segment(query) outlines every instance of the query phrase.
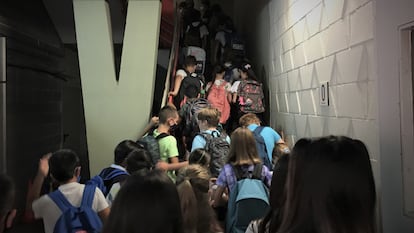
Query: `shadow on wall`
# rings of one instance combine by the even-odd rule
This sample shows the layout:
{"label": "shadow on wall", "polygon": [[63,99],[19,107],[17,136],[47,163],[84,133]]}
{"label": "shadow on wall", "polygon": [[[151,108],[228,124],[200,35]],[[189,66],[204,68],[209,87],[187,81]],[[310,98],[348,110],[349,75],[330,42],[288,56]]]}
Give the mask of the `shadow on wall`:
{"label": "shadow on wall", "polygon": [[260,80],[263,85],[264,98],[265,106],[264,118],[266,126],[267,125],[269,125],[270,121],[270,105],[269,86],[269,82],[265,66],[264,65],[261,67]]}

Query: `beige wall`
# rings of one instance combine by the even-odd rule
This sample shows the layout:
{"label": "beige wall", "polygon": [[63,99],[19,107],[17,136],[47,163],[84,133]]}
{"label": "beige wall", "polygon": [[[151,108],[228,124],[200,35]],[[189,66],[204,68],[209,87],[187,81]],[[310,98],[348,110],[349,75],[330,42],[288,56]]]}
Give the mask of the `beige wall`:
{"label": "beige wall", "polygon": [[93,175],[113,162],[113,152],[116,145],[121,141],[127,139],[136,140],[139,131],[143,129],[149,119],[154,89],[156,60],[158,42],[161,2],[154,0],[130,0],[128,6],[119,81],[116,81],[114,63],[112,35],[108,6],[105,0],[75,0],[73,4],[75,20],[79,59],[85,115],[87,140],[91,174]]}
{"label": "beige wall", "polygon": [[[248,48],[254,49],[249,54],[258,68],[263,64],[267,72],[270,85],[270,97],[271,125],[276,128],[283,127],[291,146],[301,137],[315,137],[333,134],[344,135],[362,140],[368,147],[371,158],[378,194],[378,209],[380,213],[380,229],[384,232],[414,232],[414,221],[404,214],[404,198],[412,200],[412,196],[403,196],[403,165],[401,161],[400,102],[399,81],[401,50],[399,28],[410,22],[414,22],[414,1],[399,0],[395,1],[378,0],[262,0],[256,5],[265,5],[261,8],[247,3],[235,6],[235,18],[239,28],[246,27],[248,19],[260,18],[252,27],[258,32],[250,35]],[[321,106],[319,100],[320,84],[327,81],[330,85],[330,106]],[[261,29],[262,25],[269,25],[269,36]],[[263,9],[268,9],[269,18],[264,17]],[[268,45],[269,52],[262,51]]]}

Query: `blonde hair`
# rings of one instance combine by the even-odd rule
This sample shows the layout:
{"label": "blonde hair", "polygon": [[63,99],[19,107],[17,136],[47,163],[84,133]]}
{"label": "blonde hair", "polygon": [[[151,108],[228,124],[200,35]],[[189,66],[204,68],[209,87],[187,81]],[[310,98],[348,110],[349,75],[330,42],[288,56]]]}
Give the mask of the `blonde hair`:
{"label": "blonde hair", "polygon": [[260,119],[253,113],[248,113],[244,115],[239,119],[239,125],[242,127],[246,127],[251,124],[260,124]]}
{"label": "blonde hair", "polygon": [[183,219],[183,223],[184,233],[198,233],[211,232],[211,227],[215,225],[215,215],[209,203],[209,197],[208,193],[210,176],[208,170],[197,164],[193,164],[179,170],[176,181]]}
{"label": "blonde hair", "polygon": [[244,127],[239,127],[232,133],[231,138],[230,150],[228,156],[228,163],[231,163],[233,165],[246,165],[257,164],[262,163],[258,155],[258,151],[257,151],[255,139],[252,132],[248,129]]}
{"label": "blonde hair", "polygon": [[212,108],[211,107],[202,109],[198,112],[197,119],[200,120],[206,120],[209,127],[216,127],[218,126],[221,114],[216,108]]}
{"label": "blonde hair", "polygon": [[290,149],[286,143],[282,142],[278,142],[280,143],[276,143],[272,153],[272,163],[275,164],[276,164],[279,159],[284,156],[288,156],[290,153]]}

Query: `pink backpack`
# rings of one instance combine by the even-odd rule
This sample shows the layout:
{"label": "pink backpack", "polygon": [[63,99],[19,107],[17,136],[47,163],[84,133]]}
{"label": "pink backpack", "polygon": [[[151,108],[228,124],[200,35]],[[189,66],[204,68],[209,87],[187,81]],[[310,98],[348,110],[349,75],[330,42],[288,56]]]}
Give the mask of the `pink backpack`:
{"label": "pink backpack", "polygon": [[210,82],[211,86],[208,92],[208,94],[207,98],[211,105],[213,107],[219,110],[221,114],[220,121],[220,123],[225,124],[230,115],[230,105],[227,98],[227,93],[226,89],[225,89],[228,82],[227,82],[223,80],[221,84],[217,86],[213,83]]}

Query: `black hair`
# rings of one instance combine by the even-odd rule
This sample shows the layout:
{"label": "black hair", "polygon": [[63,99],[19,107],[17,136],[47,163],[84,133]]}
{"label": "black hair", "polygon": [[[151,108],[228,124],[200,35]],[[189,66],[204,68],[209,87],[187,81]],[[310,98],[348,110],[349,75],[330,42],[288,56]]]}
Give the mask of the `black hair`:
{"label": "black hair", "polygon": [[242,71],[247,73],[248,79],[252,79],[256,81],[258,81],[257,77],[253,70],[252,71],[252,67],[250,63],[249,63],[246,62],[242,63],[239,69]]}
{"label": "black hair", "polygon": [[191,99],[193,98],[197,98],[200,92],[200,88],[195,85],[191,85],[191,84],[187,86],[186,86],[184,90],[184,95]]}
{"label": "black hair", "polygon": [[295,145],[291,152],[286,185],[286,201],[282,208],[282,220],[278,232],[313,232],[326,233],[330,232],[355,233],[375,233],[375,210],[376,196],[374,180],[368,152],[365,146],[361,141],[342,136],[330,136],[316,139],[300,139]]}
{"label": "black hair", "polygon": [[122,140],[116,147],[114,153],[114,160],[115,164],[120,165],[124,162],[128,155],[128,154],[134,150],[137,150],[141,148],[140,146],[133,141],[131,140]]}
{"label": "black hair", "polygon": [[206,149],[198,148],[191,152],[189,157],[188,160],[189,164],[199,164],[202,166],[207,167],[210,165],[211,157],[210,153],[205,150]]}
{"label": "black hair", "polygon": [[197,65],[197,61],[195,57],[196,56],[189,55],[185,57],[184,62],[184,67],[192,66]]}
{"label": "black hair", "polygon": [[274,169],[271,184],[269,201],[271,206],[270,210],[259,224],[258,233],[272,232],[276,232],[280,224],[280,217],[281,219],[280,209],[283,205],[286,199],[285,192],[285,186],[288,169],[289,155],[285,154],[280,157],[277,164]]}
{"label": "black hair", "polygon": [[74,177],[75,173],[75,168],[81,165],[80,164],[79,158],[75,152],[69,149],[60,149],[60,150],[53,152],[52,155],[49,160],[49,167],[50,173],[53,177],[54,179],[60,183],[63,183],[68,181]]}
{"label": "black hair", "polygon": [[216,65],[213,70],[212,75],[214,81],[216,74],[222,73],[226,71],[225,67],[223,65],[219,64],[220,65]]}
{"label": "black hair", "polygon": [[151,156],[148,151],[147,151],[143,149],[137,149],[139,150],[134,150],[130,153],[129,154],[125,161],[126,163],[126,169],[129,174],[133,174],[138,171],[143,170],[150,170],[152,167],[152,163]]}
{"label": "black hair", "polygon": [[114,233],[112,232],[122,233],[182,233],[182,217],[179,198],[175,185],[165,172],[157,169],[149,171],[146,175],[133,175],[129,177],[121,188],[116,198],[113,203],[109,217],[103,228],[103,233]]}

